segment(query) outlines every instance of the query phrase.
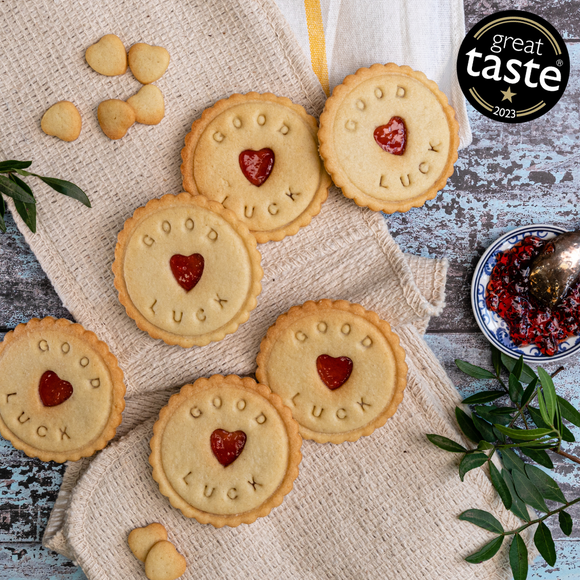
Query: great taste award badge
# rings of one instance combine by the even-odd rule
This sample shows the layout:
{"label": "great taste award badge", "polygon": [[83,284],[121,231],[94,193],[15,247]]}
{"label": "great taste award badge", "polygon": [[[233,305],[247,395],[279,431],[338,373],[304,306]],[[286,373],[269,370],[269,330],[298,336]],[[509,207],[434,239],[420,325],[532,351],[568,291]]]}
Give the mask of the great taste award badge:
{"label": "great taste award badge", "polygon": [[550,23],[536,15],[525,11],[510,10],[496,13],[485,18],[473,27],[466,36],[460,48],[457,61],[457,72],[460,85],[465,96],[477,111],[489,118],[508,123],[521,123],[533,120],[545,114],[559,101],[568,83],[570,64],[567,48],[561,36]]}

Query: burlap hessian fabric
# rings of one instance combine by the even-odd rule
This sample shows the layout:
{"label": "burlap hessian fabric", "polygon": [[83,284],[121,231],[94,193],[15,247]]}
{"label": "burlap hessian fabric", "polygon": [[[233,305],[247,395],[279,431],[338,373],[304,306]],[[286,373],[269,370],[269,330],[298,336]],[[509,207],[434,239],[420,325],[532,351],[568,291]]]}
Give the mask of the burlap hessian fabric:
{"label": "burlap hessian fabric", "polygon": [[[446,262],[404,255],[388,232],[381,215],[359,208],[334,189],[313,224],[283,242],[260,245],[265,273],[257,308],[237,332],[218,343],[191,349],[167,346],[139,331],[117,300],[111,269],[117,234],[133,211],[150,199],[181,191],[180,151],[190,126],[206,107],[235,92],[268,91],[288,97],[318,116],[326,98],[309,64],[272,0],[181,0],[151,1],[9,0],[0,4],[0,13],[9,26],[0,39],[0,154],[3,159],[32,159],[34,172],[74,181],[89,194],[92,210],[37,183],[38,233],[32,236],[16,215],[16,221],[67,308],[77,320],[109,344],[125,373],[128,405],[116,441],[94,458],[69,466],[43,543],[77,561],[90,579],[143,578],[143,567],[130,553],[126,540],[131,529],[157,520],[167,526],[170,538],[189,561],[185,578],[281,578],[498,579],[510,576],[503,557],[476,567],[461,560],[488,540],[488,533],[457,520],[457,514],[471,506],[501,512],[499,501],[482,471],[459,482],[455,458],[427,443],[424,433],[435,432],[460,440],[452,418],[458,395],[421,337],[430,319],[443,309]],[[252,374],[261,338],[279,314],[308,299],[349,299],[377,312],[397,329],[407,353],[409,383],[402,406],[386,427],[357,442],[334,446],[305,442],[300,475],[291,494],[271,515],[249,526],[217,530],[182,517],[157,490],[147,460],[152,423],[171,393],[183,384],[216,373]],[[95,118],[99,102],[111,98],[127,99],[142,86],[129,74],[107,78],[92,71],[83,59],[86,48],[108,32],[118,34],[127,48],[138,41],[163,46],[172,54],[169,69],[156,84],[166,97],[166,117],[159,126],[135,125],[123,139],[113,142],[103,135]],[[75,143],[64,143],[41,133],[40,120],[48,106],[62,99],[74,101],[83,118],[83,132]],[[507,526],[517,523],[511,515],[501,514]]]}

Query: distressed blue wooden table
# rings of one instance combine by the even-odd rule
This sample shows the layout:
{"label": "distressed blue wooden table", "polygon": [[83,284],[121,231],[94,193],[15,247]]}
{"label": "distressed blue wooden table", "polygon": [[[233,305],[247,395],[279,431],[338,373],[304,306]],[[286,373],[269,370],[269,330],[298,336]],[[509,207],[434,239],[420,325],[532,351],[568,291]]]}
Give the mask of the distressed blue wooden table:
{"label": "distressed blue wooden table", "polygon": [[[445,189],[424,207],[388,218],[391,231],[404,251],[431,257],[446,256],[450,262],[447,290],[447,306],[442,316],[432,320],[426,339],[461,392],[467,394],[483,389],[483,385],[460,374],[452,362],[457,357],[485,366],[489,364],[489,349],[474,320],[469,301],[469,290],[473,269],[484,249],[502,233],[521,224],[547,222],[571,229],[580,227],[577,208],[580,179],[580,0],[530,0],[510,3],[506,0],[465,0],[467,30],[484,16],[500,10],[517,8],[532,11],[546,18],[565,38],[571,58],[571,75],[567,90],[559,104],[548,114],[535,121],[521,125],[509,125],[488,120],[469,108],[474,138],[472,146],[460,153],[455,173]],[[66,559],[43,548],[40,541],[59,487],[64,467],[28,458],[0,438],[0,580],[39,579],[85,579],[83,572]],[[7,218],[8,233],[0,237],[0,338],[17,324],[35,316],[70,317],[10,217]],[[551,526],[557,540],[558,562],[553,570],[541,559],[536,560],[529,578],[534,579],[580,579],[580,524],[569,539],[563,536],[556,524]],[[556,383],[558,391],[580,408],[580,359],[565,360],[565,370],[559,374]],[[580,495],[580,465],[555,460],[557,477],[566,495],[571,498]],[[572,453],[580,456],[580,444],[566,447]],[[571,512],[580,523],[579,507]],[[575,431],[576,438],[580,440],[580,430]]]}

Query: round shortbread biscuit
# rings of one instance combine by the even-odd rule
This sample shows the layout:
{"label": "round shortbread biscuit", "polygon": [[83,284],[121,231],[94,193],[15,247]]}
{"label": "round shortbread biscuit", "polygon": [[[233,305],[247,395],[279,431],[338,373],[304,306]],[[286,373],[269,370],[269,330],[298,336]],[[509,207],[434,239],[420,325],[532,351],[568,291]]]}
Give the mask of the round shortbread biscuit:
{"label": "round shortbread biscuit", "polygon": [[120,301],[140,328],[155,338],[184,347],[201,346],[223,339],[226,335],[235,332],[240,324],[246,321],[257,303],[257,297],[261,290],[261,258],[255,239],[233,213],[222,206],[203,197],[183,193],[176,196],[170,195],[148,202],[145,207],[138,208],[119,234],[113,270]]}
{"label": "round shortbread biscuit", "polygon": [[182,157],[183,188],[193,194],[200,194],[219,202],[232,211],[244,222],[260,243],[272,240],[278,241],[289,235],[295,234],[318,214],[327,197],[330,181],[318,154],[317,121],[300,106],[287,99],[270,94],[249,93],[245,95],[236,94],[203,111],[202,117],[193,123],[191,131],[186,137]]}
{"label": "round shortbread biscuit", "polygon": [[457,121],[444,93],[422,73],[405,66],[400,67],[392,63],[386,65],[376,64],[368,68],[362,68],[335,87],[320,118],[320,152],[327,170],[344,195],[353,199],[358,205],[389,213],[407,211],[412,207],[420,207],[429,199],[433,199],[452,174],[459,142]]}
{"label": "round shortbread biscuit", "polygon": [[192,385],[185,385],[161,411],[150,444],[152,452],[149,460],[153,468],[153,476],[163,494],[186,516],[217,527],[227,526],[235,527],[242,523],[253,523],[257,518],[267,516],[273,508],[281,504],[285,495],[289,493],[298,474],[298,466],[301,460],[301,439],[298,433],[298,425],[280,399],[266,387],[249,378],[215,375],[208,379],[200,378]]}
{"label": "round shortbread biscuit", "polygon": [[90,456],[96,451],[102,449],[113,436],[120,422],[124,404],[125,389],[122,372],[106,344],[98,340],[95,334],[68,320],[49,318],[32,319],[26,324],[19,324],[14,331],[7,333],[0,347],[0,433],[16,447],[30,456],[46,461],[64,462]]}
{"label": "round shortbread biscuit", "polygon": [[402,399],[406,383],[407,368],[404,350],[400,347],[398,336],[391,331],[389,324],[361,306],[345,301],[320,300],[294,307],[287,313],[280,316],[262,341],[257,361],[256,377],[282,398],[300,425],[300,432],[303,437],[320,443],[354,441],[383,425],[395,412]]}

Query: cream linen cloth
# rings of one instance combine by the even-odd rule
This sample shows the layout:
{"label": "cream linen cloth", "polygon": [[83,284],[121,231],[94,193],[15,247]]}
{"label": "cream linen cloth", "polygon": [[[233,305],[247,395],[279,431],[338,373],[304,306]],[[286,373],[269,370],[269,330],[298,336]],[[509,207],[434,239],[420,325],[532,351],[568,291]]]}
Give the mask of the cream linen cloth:
{"label": "cream linen cloth", "polygon": [[288,21],[297,39],[326,90],[331,90],[347,76],[361,67],[367,67],[371,64],[393,62],[420,70],[437,83],[446,94],[455,110],[460,129],[460,149],[470,144],[472,137],[464,97],[457,79],[455,63],[460,45],[465,35],[464,12],[463,0],[274,0]]}
{"label": "cream linen cloth", "polygon": [[[185,578],[447,578],[508,578],[502,559],[473,568],[460,559],[480,546],[487,534],[455,519],[457,513],[472,506],[498,510],[497,497],[481,471],[460,484],[454,458],[427,443],[423,434],[433,431],[459,439],[451,413],[459,397],[419,334],[443,307],[446,262],[403,255],[388,232],[381,215],[359,208],[334,189],[313,224],[283,242],[260,245],[265,273],[257,308],[234,335],[203,348],[183,349],[162,344],[137,329],[117,300],[111,268],[117,233],[136,208],[152,198],[181,191],[179,152],[192,121],[208,106],[234,92],[267,91],[290,97],[318,116],[326,98],[309,63],[272,0],[169,1],[159,2],[43,0],[0,3],[0,13],[11,31],[0,38],[0,117],[2,158],[34,159],[34,172],[73,180],[87,192],[94,206],[91,210],[35,182],[39,213],[38,233],[32,236],[18,218],[14,218],[72,316],[109,344],[125,373],[128,405],[118,435],[127,435],[94,457],[69,466],[44,539],[45,544],[80,563],[89,578],[143,578],[141,566],[128,551],[126,537],[131,528],[156,520],[167,524],[171,537],[190,562]],[[404,402],[385,428],[355,443],[338,446],[304,443],[301,473],[294,490],[270,516],[249,526],[217,530],[184,518],[157,492],[147,461],[147,446],[153,420],[173,389],[200,376],[216,373],[252,374],[260,340],[277,316],[296,303],[319,298],[350,299],[378,312],[397,329],[408,355],[409,385]],[[108,98],[127,98],[141,87],[130,74],[106,78],[89,69],[84,60],[84,49],[107,33],[117,33],[128,47],[139,41],[167,47],[172,59],[167,73],[156,83],[165,95],[167,115],[159,126],[135,125],[123,140],[112,142],[102,134],[96,120],[97,103]],[[75,102],[83,117],[83,132],[76,143],[63,143],[40,132],[40,117],[49,106],[62,98]]]}

